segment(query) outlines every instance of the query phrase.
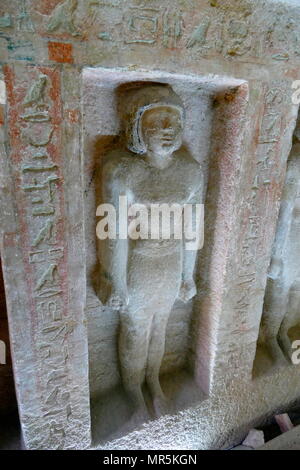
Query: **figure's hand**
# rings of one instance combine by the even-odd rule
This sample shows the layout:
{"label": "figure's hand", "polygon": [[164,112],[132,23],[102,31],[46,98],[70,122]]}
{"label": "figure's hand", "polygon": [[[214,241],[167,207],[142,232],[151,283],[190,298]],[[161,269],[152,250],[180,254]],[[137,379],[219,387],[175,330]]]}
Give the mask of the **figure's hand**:
{"label": "figure's hand", "polygon": [[196,295],[197,291],[195,283],[193,279],[189,279],[191,280],[184,281],[182,282],[179,294],[179,299],[185,303],[186,303],[190,300]]}
{"label": "figure's hand", "polygon": [[128,300],[127,296],[123,295],[118,295],[120,294],[113,293],[110,297],[107,303],[107,305],[115,311],[117,311],[124,312],[126,309],[128,304]]}
{"label": "figure's hand", "polygon": [[275,280],[279,278],[282,274],[283,268],[283,263],[282,259],[274,256],[272,259],[270,268],[268,276],[271,279]]}

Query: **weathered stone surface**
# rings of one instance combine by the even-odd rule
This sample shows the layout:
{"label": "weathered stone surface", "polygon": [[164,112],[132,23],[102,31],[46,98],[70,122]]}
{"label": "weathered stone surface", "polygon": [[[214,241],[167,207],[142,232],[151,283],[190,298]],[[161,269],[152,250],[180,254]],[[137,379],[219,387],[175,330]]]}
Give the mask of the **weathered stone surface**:
{"label": "weathered stone surface", "polygon": [[[299,399],[299,368],[291,364],[273,368],[261,353],[260,325],[264,307],[267,280],[282,195],[298,110],[292,100],[294,80],[300,79],[300,9],[296,1],[190,0],[141,2],[60,0],[16,1],[3,0],[0,7],[1,101],[0,105],[2,216],[1,255],[3,264],[17,393],[25,442],[28,448],[81,448],[89,446],[92,429],[96,448],[192,449],[203,448],[227,448],[240,442],[251,428]],[[161,367],[161,385],[169,401],[168,415],[129,428],[130,412],[122,384],[117,349],[119,313],[102,303],[95,282],[97,278],[96,210],[101,183],[102,159],[119,139],[120,121],[117,111],[116,88],[135,81],[164,83],[172,87],[183,103],[186,119],[183,142],[203,173],[205,212],[205,244],[199,252],[195,275],[196,297],[185,305],[172,295],[172,309],[167,326],[165,352]],[[143,274],[151,273],[150,280],[161,275],[145,265]]]}
{"label": "weathered stone surface", "polygon": [[[4,206],[7,231],[3,235],[3,259],[17,392],[25,441],[29,448],[72,448],[88,446],[90,441],[89,406],[87,371],[87,342],[83,315],[84,291],[76,277],[80,275],[80,259],[77,246],[80,241],[80,226],[76,225],[75,211],[80,207],[80,193],[72,194],[74,186],[67,183],[67,177],[73,178],[75,163],[69,168],[74,156],[66,158],[70,148],[78,148],[75,125],[69,130],[68,120],[63,125],[61,105],[63,92],[66,104],[72,91],[64,88],[64,80],[68,75],[68,71],[61,72],[50,68],[16,66],[6,65],[4,71],[8,103],[8,137],[10,145],[9,159],[4,161],[3,168],[12,168],[11,174],[4,171]],[[67,204],[68,198],[79,199],[79,204],[71,210]],[[63,130],[69,135],[65,144],[62,136]],[[76,106],[72,99],[72,107]]]}

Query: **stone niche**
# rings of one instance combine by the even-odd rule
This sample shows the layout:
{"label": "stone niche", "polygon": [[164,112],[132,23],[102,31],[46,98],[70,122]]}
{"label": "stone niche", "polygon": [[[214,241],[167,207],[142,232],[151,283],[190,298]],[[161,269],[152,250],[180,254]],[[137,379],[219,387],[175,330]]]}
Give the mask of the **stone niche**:
{"label": "stone niche", "polygon": [[[237,178],[235,164],[230,167],[226,176],[223,150],[217,147],[213,136],[222,132],[224,145],[230,145],[236,164],[240,161],[239,149],[240,135],[230,133],[233,127],[242,131],[247,92],[247,82],[222,77],[188,76],[158,72],[127,72],[119,70],[87,69],[83,73],[83,133],[84,137],[83,156],[84,174],[87,293],[86,313],[88,322],[90,389],[92,401],[92,418],[96,439],[115,436],[131,429],[140,422],[132,423],[132,413],[120,375],[120,354],[118,348],[120,333],[120,312],[102,304],[98,294],[105,279],[101,272],[101,262],[97,253],[96,222],[96,209],[101,202],[105,202],[102,195],[103,177],[102,167],[110,164],[109,160],[118,162],[118,150],[122,145],[122,122],[127,88],[131,94],[127,108],[135,99],[135,93],[141,95],[143,103],[168,101],[168,93],[180,100],[185,114],[182,148],[189,156],[197,180],[198,202],[203,203],[211,197],[205,220],[205,254],[200,250],[194,254],[198,268],[196,273],[196,287],[198,292],[210,282],[205,275],[213,247],[213,235],[217,214],[217,205],[220,197],[220,186],[226,177]],[[166,329],[164,354],[160,369],[160,382],[167,399],[164,405],[164,413],[172,413],[203,400],[209,395],[211,367],[208,357],[213,354],[212,347],[207,341],[199,346],[199,336],[206,337],[199,326],[201,312],[195,306],[195,292],[192,299],[184,301],[177,294],[170,302],[172,311],[164,310],[161,315],[169,318]],[[140,267],[139,276],[146,276],[141,288],[133,285],[133,290],[142,289],[142,308],[146,308],[149,298],[154,302],[149,275],[157,279],[156,291],[162,285],[161,298],[168,297],[169,284],[165,277],[159,278],[163,268],[155,256],[134,261],[145,265],[144,272]],[[168,187],[176,177],[176,171],[163,182],[163,194],[159,199],[159,203],[168,202]],[[143,390],[150,413],[155,415],[148,388],[144,385]],[[142,336],[147,341],[147,325],[138,319],[138,308],[134,322],[143,329]],[[150,188],[142,191],[141,199],[155,203],[158,199],[155,194],[149,199]],[[171,264],[170,271],[165,273],[174,286],[177,282],[174,273],[177,268]],[[143,185],[147,184],[146,170],[142,167],[142,176],[139,169],[136,178],[142,178]],[[190,277],[194,277],[193,259],[187,259]],[[234,209],[230,204],[220,216],[225,219]],[[155,328],[164,329],[164,318],[153,328],[155,336]],[[188,168],[181,177],[189,182]],[[180,197],[174,188],[174,202],[178,202]],[[143,350],[137,347],[136,354],[142,356]],[[211,177],[210,192],[207,196],[207,186]],[[119,254],[118,266],[122,265],[122,254]],[[154,341],[155,348],[159,348],[159,338]],[[149,310],[149,316],[155,308],[153,302]],[[127,158],[135,158],[132,151]],[[152,181],[152,185],[159,185],[158,181]],[[131,190],[130,181],[126,189]],[[106,278],[113,274],[106,272]],[[226,248],[226,235],[223,239]],[[131,331],[126,332],[130,339]],[[165,256],[162,249],[160,257]],[[136,157],[143,161],[143,156]],[[168,263],[167,255],[164,262]]]}
{"label": "stone niche", "polygon": [[273,373],[276,369],[292,367],[293,357],[299,344],[293,347],[294,342],[299,341],[300,335],[300,287],[299,283],[300,271],[299,265],[300,241],[299,235],[300,225],[299,219],[300,209],[300,116],[294,132],[291,151],[287,164],[286,179],[281,201],[280,210],[268,276],[264,305],[257,350],[256,359],[254,365],[254,377],[266,373]]}

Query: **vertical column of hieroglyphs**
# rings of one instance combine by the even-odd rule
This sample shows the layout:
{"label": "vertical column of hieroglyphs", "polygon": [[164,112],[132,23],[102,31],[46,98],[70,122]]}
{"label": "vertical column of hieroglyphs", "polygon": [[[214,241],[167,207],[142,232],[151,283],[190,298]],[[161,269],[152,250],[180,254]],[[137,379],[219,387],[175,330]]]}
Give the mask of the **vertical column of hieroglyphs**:
{"label": "vertical column of hieroglyphs", "polygon": [[[10,156],[16,192],[16,201],[21,239],[23,262],[26,279],[26,292],[22,293],[29,298],[31,323],[24,326],[31,330],[31,343],[20,347],[33,348],[34,358],[32,373],[36,375],[38,394],[40,402],[38,422],[26,426],[26,416],[22,416],[27,447],[40,448],[67,448],[88,446],[89,440],[89,424],[79,402],[75,399],[76,387],[72,365],[74,358],[74,350],[73,337],[76,326],[69,304],[67,235],[66,228],[64,188],[61,148],[62,137],[61,132],[62,120],[61,115],[60,72],[56,69],[41,67],[5,67],[9,109],[9,138],[11,149]],[[30,415],[30,410],[24,409],[24,414]]]}
{"label": "vertical column of hieroglyphs", "polygon": [[[227,279],[229,289],[224,299],[218,334],[213,384],[230,383],[235,380],[239,382],[251,380],[253,362],[255,354],[267,275],[278,212],[278,205],[284,180],[284,173],[290,146],[292,129],[296,116],[291,100],[289,105],[288,82],[278,81],[263,84],[251,83],[250,101],[247,116],[256,116],[253,126],[244,139],[244,147],[247,158],[243,158],[240,188],[240,198],[244,204],[238,204],[237,239],[233,238],[231,244],[232,257],[228,264]],[[261,96],[261,102],[254,101],[252,96]]]}
{"label": "vertical column of hieroglyphs", "polygon": [[[278,211],[278,202],[284,178],[284,169],[289,150],[290,131],[287,132],[287,128],[293,128],[292,122],[295,118],[292,106],[288,106],[287,82],[278,83],[274,82],[264,86],[262,91],[263,101],[260,111],[256,156],[254,162],[254,173],[250,190],[242,211],[242,222],[245,229],[242,234],[240,253],[240,261],[234,288],[235,292],[233,309],[234,313],[235,335],[238,335],[239,348],[238,353],[235,346],[232,347],[232,370],[239,376],[243,375],[247,379],[251,376],[252,366],[255,353],[267,271],[268,267]],[[244,357],[244,367],[240,368],[241,353]]]}
{"label": "vertical column of hieroglyphs", "polygon": [[241,260],[238,275],[238,281],[236,286],[239,293],[235,306],[236,316],[242,319],[244,326],[248,324],[248,309],[251,303],[251,296],[257,280],[257,268],[256,264],[257,260],[258,252],[261,246],[262,236],[263,222],[266,216],[265,211],[270,193],[271,178],[274,171],[274,161],[278,147],[280,136],[282,121],[282,112],[278,107],[283,105],[283,91],[278,87],[269,87],[265,92],[263,113],[261,119],[256,161],[256,167],[252,186],[247,201],[248,212],[247,213],[247,223],[244,237],[241,249]]}

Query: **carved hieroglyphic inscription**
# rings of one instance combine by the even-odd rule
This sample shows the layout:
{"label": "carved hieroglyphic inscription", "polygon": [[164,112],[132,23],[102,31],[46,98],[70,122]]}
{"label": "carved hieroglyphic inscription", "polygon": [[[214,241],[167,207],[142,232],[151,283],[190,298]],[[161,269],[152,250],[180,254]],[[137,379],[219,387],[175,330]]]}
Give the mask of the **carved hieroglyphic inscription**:
{"label": "carved hieroglyphic inscription", "polygon": [[[36,359],[35,364],[39,387],[41,417],[48,427],[48,435],[44,435],[48,448],[63,448],[68,427],[73,417],[73,412],[70,397],[68,368],[69,354],[68,338],[74,326],[68,307],[68,299],[66,279],[66,248],[63,217],[64,209],[62,178],[60,163],[60,152],[57,146],[60,141],[60,133],[59,72],[46,68],[30,69],[25,77],[16,77],[11,69],[7,67],[6,74],[10,105],[10,125],[13,149],[11,157],[15,168],[15,179],[17,187],[17,199],[24,264],[28,286],[28,294],[31,300],[31,326]],[[53,89],[59,92],[53,95]]]}
{"label": "carved hieroglyphic inscription", "polygon": [[272,172],[278,149],[278,140],[280,139],[282,122],[282,113],[281,109],[284,102],[284,92],[282,88],[270,85],[264,92],[264,110],[260,120],[260,127],[259,142],[256,159],[257,165],[250,194],[247,200],[247,226],[242,244],[240,265],[236,287],[236,290],[239,294],[235,306],[236,316],[242,320],[242,324],[247,330],[248,320],[248,310],[251,305],[252,294],[256,284],[258,272],[257,271],[257,260],[258,252],[262,236],[262,231],[264,227],[263,221],[267,215],[266,211],[268,207],[269,189],[272,178]]}
{"label": "carved hieroglyphic inscription", "polygon": [[124,18],[125,22],[127,26],[128,36],[125,40],[128,44],[133,43],[153,44],[156,42],[158,35],[158,29],[159,17],[160,9],[145,9],[139,10],[133,9],[129,9],[129,11],[125,13]]}
{"label": "carved hieroglyphic inscription", "polygon": [[168,6],[150,2],[137,5],[131,2],[122,2],[118,0],[89,0],[83,3],[76,0],[61,0],[50,5],[46,8],[38,5],[33,7],[28,0],[20,0],[19,10],[16,15],[6,12],[0,17],[0,28],[9,33],[14,25],[21,32],[35,32],[40,30],[40,26],[36,20],[35,10],[43,14],[42,35],[47,37],[50,35],[67,37],[71,41],[79,39],[93,41],[99,39],[104,47],[105,42],[127,46],[133,45],[172,49],[186,50],[191,56],[211,56],[222,55],[228,58],[251,58],[283,62],[299,57],[300,32],[299,23],[294,19],[292,11],[286,18],[262,15],[258,9],[246,8],[242,10],[228,10],[225,5],[205,5],[204,9],[195,3],[196,13],[192,1],[189,9],[184,9],[182,4]]}
{"label": "carved hieroglyphic inscription", "polygon": [[[285,185],[281,201],[281,206],[269,272],[259,339],[259,347],[267,353],[272,362],[272,367],[287,365],[287,361],[292,360],[292,329],[300,326],[299,294],[299,233],[299,203],[300,199],[299,144],[299,120],[294,135],[292,150],[288,161]],[[298,339],[298,333],[296,332],[295,339]]]}
{"label": "carved hieroglyphic inscription", "polygon": [[26,1],[27,0],[20,0],[20,7],[19,12],[16,19],[17,19],[18,30],[22,32],[34,32],[35,28],[32,20],[27,8]]}
{"label": "carved hieroglyphic inscription", "polygon": [[179,11],[172,11],[167,9],[151,8],[130,8],[124,13],[125,37],[125,43],[130,44],[138,43],[152,45],[160,42],[165,48],[176,48],[183,32],[183,26],[182,13]]}

